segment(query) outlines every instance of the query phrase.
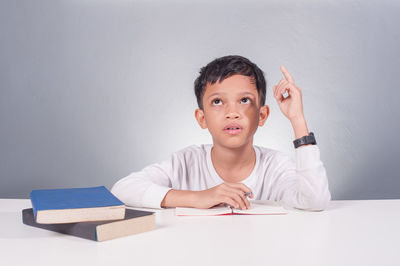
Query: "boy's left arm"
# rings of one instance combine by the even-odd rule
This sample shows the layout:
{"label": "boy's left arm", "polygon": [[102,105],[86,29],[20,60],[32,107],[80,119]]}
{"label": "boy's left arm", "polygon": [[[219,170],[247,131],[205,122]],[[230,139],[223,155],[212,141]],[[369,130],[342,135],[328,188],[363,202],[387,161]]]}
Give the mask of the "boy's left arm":
{"label": "boy's left arm", "polygon": [[[293,191],[293,186],[288,186],[287,193],[285,201],[290,201],[291,205],[301,205],[299,206],[291,206],[306,209],[325,208],[331,197],[328,187],[328,182],[325,169],[320,160],[319,148],[317,146],[311,147],[304,147],[313,145],[311,144],[301,146],[296,149],[296,169],[297,175],[300,179],[299,182],[298,191]],[[296,139],[309,135],[309,133],[303,111],[302,92],[300,88],[296,86],[293,78],[284,66],[281,66],[281,70],[284,76],[277,85],[273,87],[274,92],[274,96],[283,114],[288,118],[292,125]],[[297,199],[291,199],[287,198],[290,194]],[[314,194],[314,199],[311,198]]]}

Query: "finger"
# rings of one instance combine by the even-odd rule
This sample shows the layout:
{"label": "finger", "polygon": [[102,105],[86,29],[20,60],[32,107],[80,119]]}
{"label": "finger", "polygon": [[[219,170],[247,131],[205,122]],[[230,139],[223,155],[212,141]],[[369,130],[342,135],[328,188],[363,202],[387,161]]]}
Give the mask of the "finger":
{"label": "finger", "polygon": [[[232,193],[229,195],[234,195],[234,197],[237,201],[239,198],[237,197],[240,197],[240,203],[238,200],[238,202],[243,210],[243,206],[244,204],[244,208],[247,209],[250,207],[250,204],[246,196],[245,195],[246,193],[239,189],[231,187],[227,187],[228,192],[226,193]],[[249,193],[251,192],[246,192]]]}
{"label": "finger", "polygon": [[285,79],[283,79],[278,83],[278,87],[277,88],[275,97],[278,98],[276,97],[280,97],[280,93],[281,89],[283,86],[286,86],[290,83]]}
{"label": "finger", "polygon": [[223,196],[221,199],[221,203],[224,203],[229,205],[235,208],[239,208],[239,204],[230,197],[228,196]]}
{"label": "finger", "polygon": [[284,97],[283,96],[283,95],[289,86],[290,84],[289,82],[285,80],[285,81],[280,84],[280,85],[276,90],[276,97],[275,97],[278,102],[280,102],[286,98]]}
{"label": "finger", "polygon": [[282,78],[279,82],[277,86],[279,87],[279,86],[285,82],[286,82],[288,81],[284,78]]}
{"label": "finger", "polygon": [[[280,85],[281,87],[283,83],[287,82],[288,81],[284,79],[281,79],[278,84],[278,85],[275,86],[279,89]],[[278,97],[278,91],[276,91],[276,93],[274,95],[275,98]]]}
{"label": "finger", "polygon": [[226,199],[228,198],[232,200],[233,204],[228,204],[235,208],[239,208],[242,210],[246,209],[246,204],[240,196],[241,194],[243,195],[239,189],[240,192],[239,193],[236,191],[232,189],[233,190],[226,189],[225,191],[224,189],[223,195],[224,199]]}
{"label": "finger", "polygon": [[229,195],[233,200],[239,204],[239,208],[243,210],[243,209],[247,209],[246,204],[244,201],[244,200],[241,196],[241,194],[234,193],[230,193]]}
{"label": "finger", "polygon": [[232,187],[232,189],[236,189],[236,193],[241,197],[246,206],[246,208],[250,208],[250,202],[248,201],[247,194],[250,198],[254,198],[253,191],[252,193],[251,189],[242,183],[230,183],[230,184]]}
{"label": "finger", "polygon": [[[299,95],[300,93],[300,92],[297,87],[289,83],[288,82],[287,86],[283,86],[280,90],[279,94],[281,94],[283,98],[285,98],[285,99],[290,96]],[[284,95],[286,92],[287,90],[287,95],[286,97]]]}
{"label": "finger", "polygon": [[300,91],[298,87],[294,85],[294,84],[287,81],[286,82],[282,84],[283,85],[278,88],[277,89],[277,94],[278,94],[282,93],[281,94],[285,92],[285,90],[289,90],[291,91],[298,92]]}
{"label": "finger", "polygon": [[282,86],[282,88],[280,88],[279,94],[282,98],[283,99],[287,99],[285,98],[289,97],[292,92],[292,90],[290,86]]}
{"label": "finger", "polygon": [[243,194],[242,197],[243,202],[245,203],[246,209],[249,209],[250,207],[250,203],[246,196]]}
{"label": "finger", "polygon": [[292,83],[294,83],[294,78],[292,76],[284,66],[282,65],[280,68],[280,69],[284,76],[286,80]]}

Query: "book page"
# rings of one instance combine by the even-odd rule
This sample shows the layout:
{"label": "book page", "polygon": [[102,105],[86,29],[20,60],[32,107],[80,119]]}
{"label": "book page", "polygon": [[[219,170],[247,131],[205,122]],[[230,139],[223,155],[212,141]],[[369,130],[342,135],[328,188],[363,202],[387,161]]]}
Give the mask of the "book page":
{"label": "book page", "polygon": [[235,209],[237,208],[232,209],[234,214],[246,214],[259,215],[278,214],[287,214],[288,212],[282,206],[275,204],[265,204],[255,203],[250,201],[251,206],[249,210],[245,210]]}
{"label": "book page", "polygon": [[177,207],[175,211],[175,215],[180,216],[214,216],[218,215],[231,214],[232,212],[231,207],[217,206],[212,208],[206,209],[189,208],[181,207]]}

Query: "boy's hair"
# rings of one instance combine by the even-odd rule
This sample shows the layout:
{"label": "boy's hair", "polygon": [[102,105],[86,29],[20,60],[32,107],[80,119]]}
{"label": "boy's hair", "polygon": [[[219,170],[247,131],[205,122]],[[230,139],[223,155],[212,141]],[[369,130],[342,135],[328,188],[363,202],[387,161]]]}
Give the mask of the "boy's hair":
{"label": "boy's hair", "polygon": [[255,82],[258,94],[259,94],[261,107],[265,104],[266,94],[266,83],[263,72],[257,65],[253,63],[248,59],[244,57],[237,55],[231,55],[218,58],[209,63],[204,67],[200,68],[200,74],[197,78],[194,83],[194,88],[197,101],[199,108],[203,110],[203,104],[202,100],[206,87],[207,83],[214,84],[219,80],[219,84],[225,79],[233,75],[238,74],[251,77],[253,82]]}

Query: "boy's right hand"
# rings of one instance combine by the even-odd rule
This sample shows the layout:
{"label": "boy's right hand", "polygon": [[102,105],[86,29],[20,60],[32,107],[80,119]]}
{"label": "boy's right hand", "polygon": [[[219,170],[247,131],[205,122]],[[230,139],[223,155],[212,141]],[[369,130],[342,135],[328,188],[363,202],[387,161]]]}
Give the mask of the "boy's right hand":
{"label": "boy's right hand", "polygon": [[[195,208],[200,208],[205,209],[210,208],[217,205],[225,203],[235,208],[246,209],[250,209],[250,203],[244,193],[251,193],[251,190],[245,185],[241,183],[230,183],[226,182],[219,185],[209,189],[200,191],[196,191],[196,195]],[[248,197],[254,198],[253,193]]]}

